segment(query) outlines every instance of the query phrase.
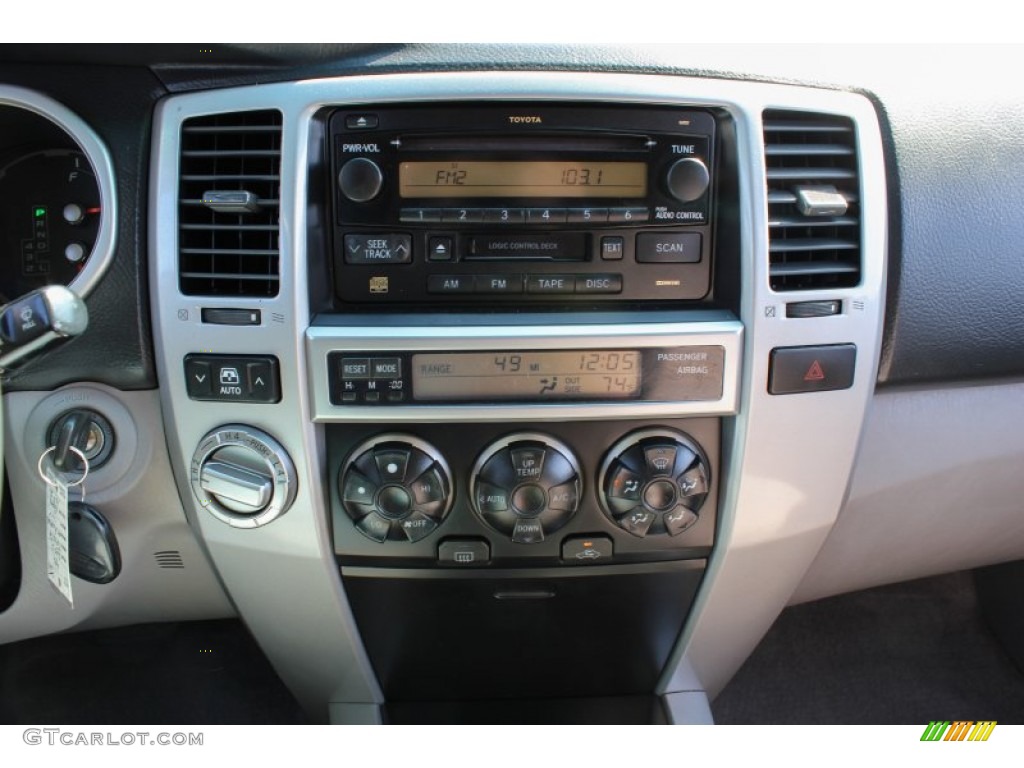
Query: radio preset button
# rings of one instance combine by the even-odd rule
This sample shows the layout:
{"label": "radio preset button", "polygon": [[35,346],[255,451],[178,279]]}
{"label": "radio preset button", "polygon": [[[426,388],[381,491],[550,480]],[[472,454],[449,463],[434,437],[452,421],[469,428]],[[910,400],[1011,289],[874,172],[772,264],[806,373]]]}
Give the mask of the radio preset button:
{"label": "radio preset button", "polygon": [[523,274],[507,274],[505,275],[476,275],[474,281],[474,292],[485,294],[523,294]]}
{"label": "radio preset button", "polygon": [[601,238],[601,258],[604,260],[619,260],[623,259],[624,253],[624,238],[620,236],[607,236]]}
{"label": "radio preset button", "polygon": [[453,256],[453,241],[451,237],[441,236],[429,237],[427,256],[429,261],[450,261]]}
{"label": "radio preset button", "polygon": [[698,263],[701,259],[701,234],[693,232],[685,233],[642,233],[637,235],[636,244],[636,261],[640,263]]}
{"label": "radio preset button", "polygon": [[527,293],[534,294],[571,294],[575,292],[575,275],[564,275],[551,274],[547,275],[535,275],[528,277],[527,284]]}
{"label": "radio preset button", "polygon": [[347,234],[344,238],[344,253],[346,263],[351,264],[376,265],[381,264],[403,264],[412,262],[412,244],[410,235],[398,234],[371,235],[365,234]]}
{"label": "radio preset button", "polygon": [[435,294],[470,293],[474,291],[474,276],[470,275],[432,275],[428,277],[428,292]]}
{"label": "radio preset button", "polygon": [[567,219],[568,223],[605,223],[608,219],[608,208],[574,208],[567,210]]}
{"label": "radio preset button", "polygon": [[402,208],[399,216],[401,223],[436,223],[441,222],[442,216],[442,209],[438,208]]}
{"label": "radio preset button", "polygon": [[525,219],[525,211],[521,208],[501,208],[499,209],[484,209],[483,214],[483,219],[485,223],[497,223],[502,224],[523,223]]}
{"label": "radio preset button", "polygon": [[548,224],[565,223],[567,219],[567,211],[563,208],[530,208],[526,210],[528,224]]}
{"label": "radio preset button", "polygon": [[445,208],[442,212],[442,222],[470,224],[468,223],[481,223],[483,220],[483,213],[482,209],[474,208]]}
{"label": "radio preset button", "polygon": [[609,209],[608,221],[611,223],[636,223],[649,221],[650,216],[650,212],[648,208],[634,207],[624,207],[622,208],[613,208]]}
{"label": "radio preset button", "polygon": [[576,293],[581,294],[608,294],[621,293],[623,284],[622,276],[618,274],[596,274],[587,276],[578,276],[576,279]]}

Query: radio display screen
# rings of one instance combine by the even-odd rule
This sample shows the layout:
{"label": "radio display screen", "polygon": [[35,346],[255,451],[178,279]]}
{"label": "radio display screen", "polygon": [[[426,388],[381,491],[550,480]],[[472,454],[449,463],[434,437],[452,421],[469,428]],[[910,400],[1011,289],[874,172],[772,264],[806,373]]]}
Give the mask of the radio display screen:
{"label": "radio display screen", "polygon": [[416,401],[530,400],[536,402],[581,399],[631,399],[640,397],[642,378],[641,354],[638,350],[542,351],[466,353],[425,353],[412,355],[412,382]]}
{"label": "radio display screen", "polygon": [[647,195],[647,164],[642,162],[538,161],[410,161],[399,164],[399,193],[402,198],[430,198],[447,197],[470,198],[641,198]]}

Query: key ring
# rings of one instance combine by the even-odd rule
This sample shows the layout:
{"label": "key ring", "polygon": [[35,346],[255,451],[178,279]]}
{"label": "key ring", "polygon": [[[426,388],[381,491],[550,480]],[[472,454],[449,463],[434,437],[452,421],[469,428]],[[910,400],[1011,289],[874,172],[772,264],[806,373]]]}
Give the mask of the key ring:
{"label": "key ring", "polygon": [[[81,477],[76,482],[68,483],[66,487],[70,488],[82,485],[89,473],[89,462],[87,458],[81,450],[73,446],[69,446],[70,450],[79,456],[85,469]],[[56,450],[56,446],[52,446],[42,453],[37,463],[37,470],[40,476],[47,485],[54,486],[57,484],[49,479],[43,469],[43,463],[48,455]]]}

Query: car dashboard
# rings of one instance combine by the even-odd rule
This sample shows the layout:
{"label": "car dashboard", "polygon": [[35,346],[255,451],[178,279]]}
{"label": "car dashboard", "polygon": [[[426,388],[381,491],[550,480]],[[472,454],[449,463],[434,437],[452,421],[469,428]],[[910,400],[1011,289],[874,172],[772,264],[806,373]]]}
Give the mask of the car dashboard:
{"label": "car dashboard", "polygon": [[[16,45],[0,63],[0,288],[5,302],[48,284],[66,285],[86,300],[90,326],[81,335],[5,372],[2,414],[7,488],[0,524],[0,642],[135,623],[239,617],[313,721],[384,723],[390,706],[653,698],[669,723],[711,723],[710,705],[786,606],[856,589],[1019,558],[1024,548],[1019,512],[1021,439],[1004,425],[1020,414],[1021,315],[1011,297],[1024,278],[1016,259],[1019,144],[1020,106],[996,88],[953,94],[936,115],[933,79],[917,93],[900,77],[850,56],[812,79],[760,52],[709,52],[715,67],[679,50],[410,46],[230,47],[220,65],[174,46],[111,63],[87,47],[68,47],[51,63]],[[45,467],[58,459],[71,489],[72,604],[50,582]]]}

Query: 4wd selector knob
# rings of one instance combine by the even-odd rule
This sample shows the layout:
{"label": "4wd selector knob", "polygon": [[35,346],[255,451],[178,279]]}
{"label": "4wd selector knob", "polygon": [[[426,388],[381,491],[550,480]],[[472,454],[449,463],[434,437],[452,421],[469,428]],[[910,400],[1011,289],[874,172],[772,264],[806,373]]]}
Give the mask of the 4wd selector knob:
{"label": "4wd selector knob", "polygon": [[433,532],[442,522],[452,506],[451,475],[446,463],[438,451],[427,443],[412,436],[388,434],[376,437],[359,445],[341,470],[338,481],[342,506],[362,534],[377,542],[398,541],[417,542]]}
{"label": "4wd selector knob", "polygon": [[605,512],[619,527],[638,537],[656,534],[678,535],[693,526],[699,520],[699,512],[709,491],[710,473],[707,460],[699,446],[684,434],[670,430],[650,429],[631,434],[614,445],[602,465],[600,480],[600,499]]}
{"label": "4wd selector knob", "polygon": [[294,500],[297,484],[295,469],[286,451],[276,440],[254,427],[233,424],[223,426],[207,434],[196,449],[191,463],[190,480],[194,494],[207,511],[222,521],[235,527],[252,528],[264,525],[287,511]]}
{"label": "4wd selector knob", "polygon": [[541,542],[549,534],[563,527],[578,510],[580,495],[580,472],[575,457],[565,445],[548,436],[531,433],[520,433],[508,437],[488,447],[479,458],[472,474],[470,491],[473,508],[484,523],[518,543],[529,544]]}

